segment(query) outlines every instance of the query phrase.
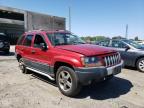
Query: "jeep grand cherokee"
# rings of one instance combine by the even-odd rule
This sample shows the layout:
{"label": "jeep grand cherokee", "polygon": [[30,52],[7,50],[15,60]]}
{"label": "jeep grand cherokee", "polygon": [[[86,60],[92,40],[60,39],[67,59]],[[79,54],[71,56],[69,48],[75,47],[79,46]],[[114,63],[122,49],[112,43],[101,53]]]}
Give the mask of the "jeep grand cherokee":
{"label": "jeep grand cherokee", "polygon": [[16,46],[16,56],[19,63],[20,70],[24,73],[28,73],[27,69],[32,71],[48,77],[49,79],[54,80],[56,81],[60,91],[65,95],[68,96],[73,96],[77,95],[80,91],[81,87],[84,85],[91,84],[91,82],[96,81],[104,80],[106,81],[111,78],[115,75],[121,72],[122,65],[123,61],[121,59],[120,55],[117,51],[111,50],[107,48],[95,45],[87,44],[83,41],[77,36],[67,31],[61,31],[63,30],[55,31],[36,30],[28,32],[25,33],[20,37]]}

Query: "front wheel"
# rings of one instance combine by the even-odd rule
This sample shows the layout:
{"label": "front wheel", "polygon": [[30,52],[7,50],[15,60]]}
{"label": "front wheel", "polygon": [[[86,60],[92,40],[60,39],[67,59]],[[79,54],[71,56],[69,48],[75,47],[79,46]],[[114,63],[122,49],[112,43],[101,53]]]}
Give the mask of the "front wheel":
{"label": "front wheel", "polygon": [[138,60],[136,66],[137,64],[137,69],[142,72],[144,72],[144,58],[142,58]]}
{"label": "front wheel", "polygon": [[57,84],[59,88],[59,89],[61,92],[63,94],[67,96],[68,96],[72,97],[77,95],[80,91],[81,89],[81,85],[78,81],[77,77],[73,69],[70,68],[65,66],[61,66],[58,70],[56,74],[56,78]]}

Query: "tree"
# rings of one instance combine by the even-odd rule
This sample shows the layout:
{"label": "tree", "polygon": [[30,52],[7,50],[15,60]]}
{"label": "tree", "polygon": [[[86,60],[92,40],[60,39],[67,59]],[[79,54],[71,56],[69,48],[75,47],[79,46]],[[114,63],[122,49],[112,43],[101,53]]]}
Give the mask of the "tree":
{"label": "tree", "polygon": [[105,36],[88,36],[84,37],[80,37],[85,41],[88,42],[97,41],[101,41],[107,39]]}
{"label": "tree", "polygon": [[126,39],[121,36],[115,36],[111,39]]}
{"label": "tree", "polygon": [[95,37],[95,41],[101,41],[106,39],[106,37],[104,36],[95,36],[94,39]]}

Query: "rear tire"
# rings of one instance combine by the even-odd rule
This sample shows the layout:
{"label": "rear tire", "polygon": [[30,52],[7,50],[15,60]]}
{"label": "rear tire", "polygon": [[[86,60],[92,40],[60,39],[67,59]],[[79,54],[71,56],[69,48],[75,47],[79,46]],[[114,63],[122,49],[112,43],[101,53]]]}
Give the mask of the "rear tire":
{"label": "rear tire", "polygon": [[139,71],[144,73],[144,58],[142,58],[137,61],[136,66]]}
{"label": "rear tire", "polygon": [[27,74],[28,72],[28,70],[27,70],[25,65],[24,62],[23,58],[20,58],[18,62],[19,62],[19,67],[22,73]]}
{"label": "rear tire", "polygon": [[70,68],[66,66],[61,66],[57,71],[56,75],[56,79],[58,87],[62,94],[67,95],[65,96],[73,97],[77,95],[80,91],[81,89],[81,85],[78,81],[77,77],[73,69]]}

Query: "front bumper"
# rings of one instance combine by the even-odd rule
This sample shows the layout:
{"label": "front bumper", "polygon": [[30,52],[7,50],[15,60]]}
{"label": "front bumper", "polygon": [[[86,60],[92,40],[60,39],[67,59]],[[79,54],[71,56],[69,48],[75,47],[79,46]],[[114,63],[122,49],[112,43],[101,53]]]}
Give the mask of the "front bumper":
{"label": "front bumper", "polygon": [[114,66],[110,67],[107,68],[103,66],[101,67],[96,67],[82,68],[75,68],[75,71],[78,77],[79,82],[84,85],[89,83],[93,81],[98,81],[105,78],[106,76],[115,75],[121,72],[121,70],[123,66],[123,61],[121,61],[121,63]]}

